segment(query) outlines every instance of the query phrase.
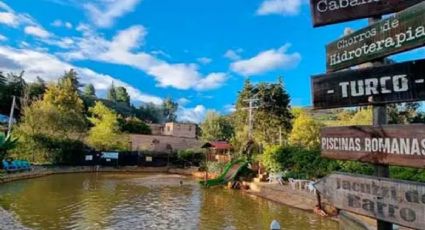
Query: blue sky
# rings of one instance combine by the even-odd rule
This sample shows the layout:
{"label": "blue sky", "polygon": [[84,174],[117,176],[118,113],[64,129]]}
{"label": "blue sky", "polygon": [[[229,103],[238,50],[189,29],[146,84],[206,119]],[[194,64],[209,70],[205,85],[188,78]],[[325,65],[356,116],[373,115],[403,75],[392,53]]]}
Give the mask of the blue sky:
{"label": "blue sky", "polygon": [[[215,110],[222,113],[229,112],[245,79],[249,78],[253,82],[272,82],[282,75],[294,106],[311,106],[310,76],[325,72],[325,45],[340,37],[346,27],[357,29],[367,25],[366,19],[313,29],[307,0],[115,0],[97,0],[89,1],[67,0],[12,0],[0,2],[0,70],[4,72],[26,70],[26,80],[33,81],[37,75],[51,82],[56,79],[66,70],[72,68],[76,69],[83,83],[93,83],[99,96],[103,96],[111,83],[128,87],[133,103],[137,105],[148,102],[159,103],[166,97],[171,97],[180,103],[179,115],[181,120],[201,121],[207,110]],[[423,58],[425,51],[421,49],[394,57],[398,61]]]}

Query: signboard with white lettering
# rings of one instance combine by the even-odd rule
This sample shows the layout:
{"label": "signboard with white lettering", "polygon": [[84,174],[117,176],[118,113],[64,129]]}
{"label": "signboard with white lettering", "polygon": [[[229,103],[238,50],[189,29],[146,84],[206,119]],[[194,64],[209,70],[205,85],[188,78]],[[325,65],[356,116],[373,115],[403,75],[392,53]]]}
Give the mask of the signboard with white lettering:
{"label": "signboard with white lettering", "polygon": [[93,155],[85,155],[85,161],[92,161],[93,159]]}
{"label": "signboard with white lettering", "polygon": [[310,0],[311,11],[313,16],[313,22],[314,26],[320,26],[357,19],[376,16],[401,11],[424,0]]}
{"label": "signboard with white lettering", "polygon": [[321,128],[321,153],[323,157],[340,160],[353,160],[365,162],[369,162],[375,164],[385,164],[421,168],[425,168],[425,124],[413,124],[409,125],[399,125],[369,126],[330,127]]}
{"label": "signboard with white lettering", "polygon": [[326,47],[327,53],[327,71],[331,72],[374,60],[405,51],[420,47],[425,45],[425,1],[424,1],[386,19],[346,36],[330,44]]}
{"label": "signboard with white lettering", "polygon": [[387,65],[362,69],[342,71],[329,74],[314,76],[312,77],[313,99],[313,105],[315,109],[323,109],[381,104],[408,102],[425,100],[425,59],[423,60]]}
{"label": "signboard with white lettering", "polygon": [[345,210],[403,226],[416,229],[424,229],[425,225],[425,184],[421,183],[366,176],[339,173],[335,173],[322,179],[313,186],[328,200],[339,209]]}
{"label": "signboard with white lettering", "polygon": [[117,152],[102,152],[102,154],[101,158],[110,159],[118,159],[119,155],[119,153]]}

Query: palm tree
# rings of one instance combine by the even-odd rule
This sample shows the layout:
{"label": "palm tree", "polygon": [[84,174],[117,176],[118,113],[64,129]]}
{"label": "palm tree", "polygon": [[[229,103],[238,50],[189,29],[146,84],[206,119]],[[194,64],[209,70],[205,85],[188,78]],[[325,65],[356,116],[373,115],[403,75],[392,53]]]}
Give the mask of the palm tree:
{"label": "palm tree", "polygon": [[7,152],[7,151],[12,149],[15,148],[17,143],[17,139],[10,136],[0,135],[0,159],[4,159],[5,156],[6,158]]}

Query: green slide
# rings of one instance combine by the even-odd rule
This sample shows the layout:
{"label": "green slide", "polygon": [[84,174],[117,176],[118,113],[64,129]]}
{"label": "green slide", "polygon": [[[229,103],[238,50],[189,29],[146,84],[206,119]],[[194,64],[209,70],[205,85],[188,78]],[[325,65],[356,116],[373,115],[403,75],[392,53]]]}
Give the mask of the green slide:
{"label": "green slide", "polygon": [[210,186],[215,186],[225,184],[230,181],[235,179],[237,175],[242,169],[248,165],[248,162],[244,160],[239,160],[227,163],[222,174],[217,178],[208,180],[206,181],[201,181],[200,183],[205,186],[209,187]]}

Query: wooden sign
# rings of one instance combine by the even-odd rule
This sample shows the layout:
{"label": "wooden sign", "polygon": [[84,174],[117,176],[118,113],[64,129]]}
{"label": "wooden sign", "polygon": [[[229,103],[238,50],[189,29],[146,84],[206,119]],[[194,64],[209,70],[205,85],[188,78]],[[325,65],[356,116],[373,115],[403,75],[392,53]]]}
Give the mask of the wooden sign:
{"label": "wooden sign", "polygon": [[425,100],[425,59],[423,60],[401,63],[355,70],[342,71],[324,75],[312,76],[313,101],[313,105],[315,109],[323,109],[381,104],[408,102]]}
{"label": "wooden sign", "polygon": [[326,47],[327,53],[327,71],[331,72],[360,64],[419,47],[425,45],[425,1],[424,1],[397,14],[344,37],[330,44]]}
{"label": "wooden sign", "polygon": [[322,179],[313,186],[328,200],[339,209],[348,211],[407,227],[417,229],[425,229],[425,184],[421,183],[366,176],[339,173],[335,173]]}
{"label": "wooden sign", "polygon": [[388,125],[375,127],[371,126],[328,127],[321,129],[321,153],[323,157],[340,160],[353,160],[378,164],[385,164],[403,166],[407,166],[419,168],[425,168],[425,124],[413,124],[411,125]]}
{"label": "wooden sign", "polygon": [[357,19],[376,16],[400,11],[423,1],[424,0],[354,0],[310,0],[311,11],[313,18],[313,24],[315,27],[325,25],[341,22]]}

